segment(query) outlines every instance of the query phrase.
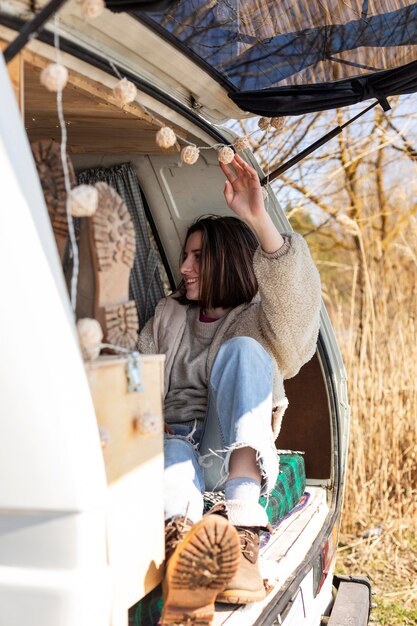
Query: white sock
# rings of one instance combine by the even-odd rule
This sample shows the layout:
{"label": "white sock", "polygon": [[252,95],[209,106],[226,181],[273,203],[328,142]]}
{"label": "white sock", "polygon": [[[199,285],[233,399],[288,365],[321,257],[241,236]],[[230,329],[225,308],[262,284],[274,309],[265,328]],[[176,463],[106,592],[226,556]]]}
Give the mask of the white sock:
{"label": "white sock", "polygon": [[231,500],[238,500],[249,503],[258,504],[261,490],[261,485],[256,479],[244,477],[239,477],[226,480],[225,491],[225,497],[226,501]]}

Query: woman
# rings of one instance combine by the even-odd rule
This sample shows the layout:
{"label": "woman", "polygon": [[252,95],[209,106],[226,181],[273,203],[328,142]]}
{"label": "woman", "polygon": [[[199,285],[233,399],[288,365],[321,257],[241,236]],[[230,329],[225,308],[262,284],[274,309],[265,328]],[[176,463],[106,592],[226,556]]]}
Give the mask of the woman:
{"label": "woman", "polygon": [[[178,293],[162,300],[140,335],[139,348],[144,353],[165,353],[165,418],[167,425],[165,443],[165,498],[167,563],[164,584],[164,609],[161,624],[210,624],[215,602],[246,603],[263,599],[265,591],[258,565],[259,531],[269,525],[266,513],[259,503],[259,496],[272,490],[279,472],[275,443],[287,403],[283,385],[284,378],[292,377],[314,354],[319,327],[320,293],[319,277],[303,238],[295,234],[280,235],[265,209],[259,178],[254,169],[236,155],[230,167],[220,164],[226,178],[224,193],[227,204],[237,217],[216,218],[212,216],[198,220],[187,232],[180,271],[183,279]],[[225,502],[203,517],[203,491],[225,490]]]}

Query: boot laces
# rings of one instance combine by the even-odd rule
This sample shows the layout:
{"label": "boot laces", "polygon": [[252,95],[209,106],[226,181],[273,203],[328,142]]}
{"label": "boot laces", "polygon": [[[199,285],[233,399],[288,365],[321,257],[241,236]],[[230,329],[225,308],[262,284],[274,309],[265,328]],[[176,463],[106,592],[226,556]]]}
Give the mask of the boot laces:
{"label": "boot laces", "polygon": [[177,546],[182,540],[186,535],[191,528],[192,524],[190,520],[185,517],[177,517],[171,519],[167,521],[165,528],[166,559],[168,559],[174,551]]}
{"label": "boot laces", "polygon": [[255,528],[236,526],[240,540],[241,552],[249,561],[254,562],[257,558],[259,550],[259,530],[257,527]]}

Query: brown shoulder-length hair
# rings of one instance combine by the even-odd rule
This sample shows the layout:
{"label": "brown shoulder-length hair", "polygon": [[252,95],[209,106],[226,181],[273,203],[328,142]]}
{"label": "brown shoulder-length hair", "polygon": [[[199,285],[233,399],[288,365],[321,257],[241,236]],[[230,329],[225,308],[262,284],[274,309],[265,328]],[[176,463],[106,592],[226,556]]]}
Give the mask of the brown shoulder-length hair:
{"label": "brown shoulder-length hair", "polygon": [[[181,254],[180,264],[182,263],[186,244],[191,234],[198,231],[202,231],[202,245],[199,276],[200,282],[200,296],[199,305],[204,309],[208,309],[220,307],[227,308],[233,308],[241,304],[250,302],[259,289],[253,266],[253,256],[259,244],[254,233],[246,223],[237,218],[209,215],[200,218],[188,228]],[[182,304],[188,304],[184,283],[182,280],[177,290],[181,293],[177,300]]]}

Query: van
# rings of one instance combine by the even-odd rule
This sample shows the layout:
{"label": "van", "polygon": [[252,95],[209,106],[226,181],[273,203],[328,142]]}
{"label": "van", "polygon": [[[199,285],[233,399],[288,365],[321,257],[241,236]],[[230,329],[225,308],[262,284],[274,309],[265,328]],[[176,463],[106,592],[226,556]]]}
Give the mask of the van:
{"label": "van", "polygon": [[[86,17],[79,2],[37,2],[0,0],[0,41],[6,57],[0,59],[0,163],[2,195],[0,249],[2,288],[0,429],[0,625],[5,626],[143,626],[157,623],[164,553],[162,419],[163,355],[140,356],[135,350],[135,331],[150,318],[157,301],[176,287],[179,278],[178,261],[186,227],[203,212],[227,215],[217,149],[235,144],[236,136],[225,123],[249,116],[232,101],[215,70],[211,72],[175,38],[175,23],[163,34],[172,2],[109,2],[98,17]],[[329,318],[323,305],[317,353],[286,386],[289,404],[276,445],[281,458],[281,481],[266,504],[274,530],[262,537],[261,566],[267,590],[266,600],[244,606],[216,605],[215,626],[278,624],[290,625],[367,625],[370,611],[370,584],[365,577],[337,576],[334,572],[344,488],[349,435],[349,410],[345,371]],[[136,246],[131,255],[128,275],[122,262],[106,275],[95,270],[93,218],[81,217],[68,224],[65,210],[68,191],[79,183],[104,184],[101,200],[112,207],[106,218],[115,228],[115,246],[121,232],[134,232]],[[98,318],[104,330],[104,352],[94,360],[82,360],[75,319]],[[45,88],[45,68],[57,61],[68,69],[68,80],[61,96]],[[271,188],[266,184],[268,211],[281,233],[292,229]],[[138,88],[134,100],[120,105],[116,88],[124,78]],[[175,131],[175,143],[164,150],[154,138],[162,126]],[[193,166],[181,161],[181,150],[189,145],[199,148],[199,159]],[[196,4],[195,10],[231,11],[235,3]],[[123,300],[111,309],[104,295],[119,290]],[[249,149],[240,154],[264,176]],[[222,53],[225,64],[230,51],[226,44]]]}

